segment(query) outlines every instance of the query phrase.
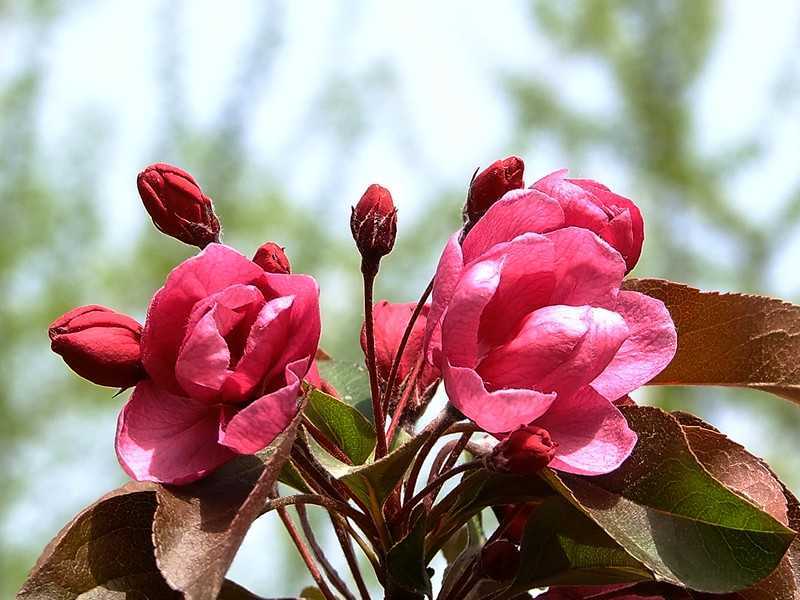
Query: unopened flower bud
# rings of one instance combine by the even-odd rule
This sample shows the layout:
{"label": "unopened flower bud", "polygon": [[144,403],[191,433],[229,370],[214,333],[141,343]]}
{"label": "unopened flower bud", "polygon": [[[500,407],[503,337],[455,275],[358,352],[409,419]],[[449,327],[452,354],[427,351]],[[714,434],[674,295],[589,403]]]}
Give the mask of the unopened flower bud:
{"label": "unopened flower bud", "polygon": [[267,242],[258,248],[252,260],[265,271],[269,273],[291,274],[291,265],[282,247],[273,242]]}
{"label": "unopened flower bud", "polygon": [[506,438],[496,445],[487,461],[487,467],[492,470],[527,475],[535,474],[550,463],[559,445],[552,440],[548,432],[543,428],[533,425],[528,425],[511,432]]}
{"label": "unopened flower bud", "polygon": [[520,551],[513,542],[503,539],[499,539],[486,544],[481,551],[479,566],[480,572],[484,575],[494,580],[501,581],[506,581],[511,579],[516,575],[520,562]]}
{"label": "unopened flower bud", "polygon": [[351,223],[351,230],[358,249],[365,261],[377,261],[392,250],[396,236],[397,211],[395,207],[389,190],[377,184],[372,184],[367,189],[357,204],[352,210]]}
{"label": "unopened flower bud", "polygon": [[508,191],[524,187],[523,177],[524,165],[522,159],[512,156],[505,159],[496,161],[476,176],[470,184],[467,200],[464,210],[464,220],[472,224],[478,221],[483,214]]}
{"label": "unopened flower bud", "polygon": [[203,194],[199,186],[190,174],[177,167],[163,163],[156,163],[145,168],[137,177],[137,186],[142,200],[156,227],[162,232],[188,244],[203,248],[210,243],[219,241],[220,224],[214,212],[211,199]]}
{"label": "unopened flower bud", "polygon": [[132,318],[102,306],[91,305],[73,309],[54,321],[49,328],[52,350],[61,356],[70,368],[82,377],[99,385],[124,388],[134,385],[145,375],[141,362],[140,340],[142,329],[141,325]]}
{"label": "unopened flower bud", "polygon": [[538,506],[538,503],[528,503],[526,504],[495,507],[496,513],[503,529],[502,539],[509,540],[517,544],[521,543],[525,528],[529,519]]}

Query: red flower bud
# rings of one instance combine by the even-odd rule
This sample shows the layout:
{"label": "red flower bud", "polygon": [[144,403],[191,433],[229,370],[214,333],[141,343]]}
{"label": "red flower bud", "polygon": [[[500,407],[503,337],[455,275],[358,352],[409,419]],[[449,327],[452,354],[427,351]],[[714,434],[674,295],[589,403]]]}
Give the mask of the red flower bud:
{"label": "red flower bud", "polygon": [[538,506],[537,502],[518,505],[511,505],[495,507],[495,511],[497,515],[502,527],[504,527],[502,537],[517,544],[521,543],[525,528],[530,517]]}
{"label": "red flower bud", "polygon": [[137,186],[142,200],[156,227],[161,231],[185,243],[203,248],[210,243],[219,241],[220,225],[214,212],[211,199],[204,195],[199,186],[190,174],[177,167],[162,162],[147,167],[137,176]]}
{"label": "red flower bud", "polygon": [[479,564],[479,569],[481,573],[492,579],[499,581],[505,581],[511,579],[516,575],[520,562],[520,553],[515,544],[507,540],[502,539],[491,542],[482,547]]}
{"label": "red flower bud", "polygon": [[396,210],[389,190],[377,184],[372,184],[367,189],[357,204],[352,210],[351,223],[351,230],[358,249],[364,259],[371,261],[378,260],[392,250],[396,236]]}
{"label": "red flower bud", "polygon": [[102,306],[91,305],[73,309],[54,321],[49,328],[52,350],[62,356],[67,365],[84,378],[97,384],[112,387],[126,388],[135,384],[145,376],[141,361],[140,341],[142,326],[130,317]]}
{"label": "red flower bud", "polygon": [[545,429],[533,425],[529,425],[515,430],[496,446],[488,458],[487,465],[492,470],[528,475],[536,473],[550,463],[559,445],[551,439],[549,434]]}
{"label": "red flower bud", "polygon": [[265,242],[256,252],[253,261],[265,271],[270,273],[291,274],[291,266],[283,248],[273,242]]}
{"label": "red flower bud", "polygon": [[524,165],[522,159],[512,156],[505,159],[496,161],[474,178],[470,185],[466,204],[464,210],[464,216],[466,221],[473,224],[496,202],[508,191],[524,187],[523,177]]}

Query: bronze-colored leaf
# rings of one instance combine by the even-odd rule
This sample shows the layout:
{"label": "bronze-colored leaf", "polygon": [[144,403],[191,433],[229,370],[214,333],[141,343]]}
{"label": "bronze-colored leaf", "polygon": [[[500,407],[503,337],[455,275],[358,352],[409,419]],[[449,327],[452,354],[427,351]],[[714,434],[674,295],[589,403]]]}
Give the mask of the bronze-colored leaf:
{"label": "bronze-colored leaf", "polygon": [[159,488],[158,501],[153,528],[158,566],[170,585],[184,593],[186,600],[214,600],[219,592],[226,573],[248,530],[263,508],[292,447],[301,417],[299,412],[292,424],[265,450],[254,456],[242,456],[225,465],[208,477],[188,486],[166,486]]}
{"label": "bronze-colored leaf", "polygon": [[800,307],[775,299],[761,296],[701,291],[683,284],[659,279],[631,279],[624,282],[625,289],[640,292],[663,301],[671,313],[678,335],[677,353],[672,361],[651,383],[666,385],[706,385],[747,387],[772,393],[800,404]]}
{"label": "bronze-colored leaf", "polygon": [[157,568],[151,534],[152,519],[156,509],[156,485],[144,483],[130,483],[106,495],[85,509],[66,525],[46,547],[17,596],[17,600],[76,600],[80,598],[103,600],[162,598],[179,600],[181,595],[170,588]]}

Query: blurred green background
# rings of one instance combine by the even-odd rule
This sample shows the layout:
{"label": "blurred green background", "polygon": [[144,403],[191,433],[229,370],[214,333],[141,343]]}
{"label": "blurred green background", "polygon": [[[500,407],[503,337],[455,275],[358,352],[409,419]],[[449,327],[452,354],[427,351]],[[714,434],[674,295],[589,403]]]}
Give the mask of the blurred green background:
{"label": "blurred green background", "polygon": [[[225,241],[249,255],[268,238],[285,245],[294,267],[320,279],[324,309],[324,346],[333,355],[357,360],[360,317],[358,263],[348,231],[349,208],[374,180],[391,188],[401,213],[396,251],[384,262],[377,295],[401,302],[415,299],[431,274],[445,238],[457,227],[465,190],[474,169],[511,153],[525,157],[527,182],[567,165],[575,175],[598,179],[640,203],[647,223],[645,252],[633,275],[664,277],[708,288],[769,294],[800,302],[800,140],[800,5],[791,0],[753,3],[678,0],[469,3],[298,2],[30,1],[0,0],[0,435],[3,482],[0,495],[0,597],[11,598],[44,544],[80,508],[124,479],[113,454],[114,417],[125,398],[81,380],[48,351],[47,324],[76,304],[101,303],[142,318],[149,299],[173,265],[189,255],[190,249],[154,231],[134,189],[136,173],[149,162],[170,161],[191,171],[215,202],[225,228]],[[717,389],[648,390],[640,399],[697,412],[766,458],[795,490],[800,489],[800,457],[796,451],[800,409],[771,396]],[[278,527],[267,519],[255,526],[233,568],[233,579],[272,596],[296,594],[302,572],[293,554],[273,551],[287,542]]]}

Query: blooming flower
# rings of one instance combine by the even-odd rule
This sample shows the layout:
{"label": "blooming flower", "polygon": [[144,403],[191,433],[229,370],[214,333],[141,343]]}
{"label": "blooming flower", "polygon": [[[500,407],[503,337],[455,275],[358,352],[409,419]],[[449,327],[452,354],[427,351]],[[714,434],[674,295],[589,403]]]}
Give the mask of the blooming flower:
{"label": "blooming flower", "polygon": [[141,340],[142,361],[149,378],[139,383],[119,416],[116,443],[117,455],[125,471],[135,479],[180,484],[195,481],[238,454],[255,453],[269,444],[296,415],[301,382],[310,367],[319,342],[320,326],[317,283],[309,276],[270,273],[227,246],[211,243],[205,250],[176,267],[151,302]]}
{"label": "blooming flower", "polygon": [[66,313],[54,321],[49,328],[52,350],[63,357],[66,363],[77,373],[86,379],[100,385],[124,388],[135,385],[144,375],[141,361],[140,340],[142,327],[135,319],[99,305],[91,305],[76,308]]}
{"label": "blooming flower", "polygon": [[[636,436],[612,402],[647,382],[668,364],[676,350],[676,332],[664,303],[642,294],[619,290],[627,268],[622,252],[638,257],[638,250],[610,234],[613,221],[634,223],[638,210],[627,207],[614,218],[604,212],[608,228],[599,227],[597,208],[578,183],[563,183],[563,172],[550,176],[551,195],[538,189],[512,190],[495,203],[460,242],[458,231],[448,241],[437,268],[427,331],[430,359],[440,366],[448,395],[453,405],[487,432],[502,435],[532,423],[548,431],[557,448],[550,466],[568,472],[591,475],[609,472],[619,466],[635,446]],[[582,184],[593,190],[606,190],[599,184]]]}

